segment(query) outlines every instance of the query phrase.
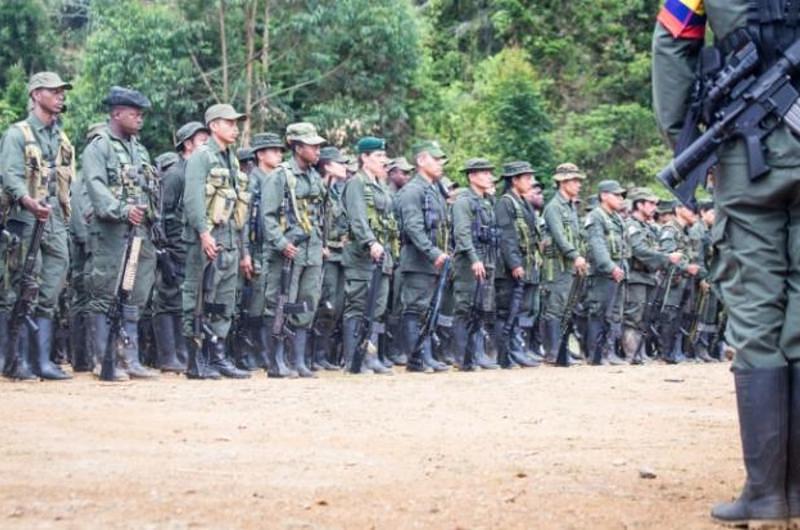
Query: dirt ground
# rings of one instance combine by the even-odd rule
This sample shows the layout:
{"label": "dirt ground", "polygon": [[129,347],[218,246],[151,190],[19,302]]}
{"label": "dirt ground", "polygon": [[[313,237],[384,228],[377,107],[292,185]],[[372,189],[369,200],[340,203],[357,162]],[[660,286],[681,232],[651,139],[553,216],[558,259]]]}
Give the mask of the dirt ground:
{"label": "dirt ground", "polygon": [[[743,478],[732,381],[727,364],[679,366],[544,368],[464,374],[372,376],[325,375],[317,380],[270,381],[262,372],[249,381],[190,382],[178,376],[162,376],[159,381],[117,384],[99,383],[86,374],[66,383],[0,383],[0,529],[82,528],[190,529],[201,528],[355,529],[365,528],[506,529],[612,529],[716,528],[707,515],[713,502],[734,497]],[[653,472],[656,478],[641,478],[641,471]]]}

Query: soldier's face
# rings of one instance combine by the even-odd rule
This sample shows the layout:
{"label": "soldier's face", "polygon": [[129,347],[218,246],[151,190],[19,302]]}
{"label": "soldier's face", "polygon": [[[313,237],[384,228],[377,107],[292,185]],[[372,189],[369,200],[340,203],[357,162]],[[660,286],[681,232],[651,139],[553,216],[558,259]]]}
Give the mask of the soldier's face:
{"label": "soldier's face", "polygon": [[470,172],[469,176],[470,184],[483,193],[486,193],[493,185],[493,172],[487,170]]}
{"label": "soldier's face", "polygon": [[444,164],[446,159],[442,158],[436,158],[426,151],[417,156],[417,166],[420,172],[432,179],[437,180],[441,178],[444,172]]}
{"label": "soldier's face", "polygon": [[238,121],[226,119],[217,119],[210,123],[209,126],[212,132],[216,137],[218,141],[226,146],[233,145],[236,141],[239,135],[239,128]]}
{"label": "soldier's face", "polygon": [[387,176],[387,171],[386,166],[389,160],[385,151],[380,150],[362,154],[360,156],[362,162],[363,168],[376,177],[384,180]]}
{"label": "soldier's face", "polygon": [[276,168],[282,161],[283,153],[281,149],[273,148],[266,149],[258,150],[257,155],[259,165],[265,166],[269,168]]}
{"label": "soldier's face", "polygon": [[41,88],[34,91],[31,95],[35,103],[46,112],[50,114],[58,114],[62,112],[64,107],[66,96],[66,90],[62,87],[60,88]]}
{"label": "soldier's face", "polygon": [[297,143],[295,149],[295,154],[305,163],[309,165],[314,165],[318,162],[321,148],[320,145],[312,145]]}
{"label": "soldier's face", "polygon": [[527,198],[530,203],[536,208],[539,209],[544,206],[544,198],[542,188],[538,186],[533,186]]}
{"label": "soldier's face", "polygon": [[512,181],[512,185],[515,191],[519,196],[523,197],[527,196],[530,192],[532,188],[532,174],[524,174],[517,176],[513,177]]}
{"label": "soldier's face", "polygon": [[624,205],[624,198],[622,194],[610,193],[605,193],[605,192],[601,194],[601,199],[607,206],[610,210],[614,211],[619,212],[623,209]]}
{"label": "soldier's face", "polygon": [[347,166],[344,164],[330,160],[325,166],[326,174],[331,176],[337,181],[342,181],[346,179],[348,175]]}
{"label": "soldier's face", "polygon": [[117,122],[125,134],[132,135],[138,134],[142,127],[144,121],[143,117],[144,115],[143,110],[135,107],[119,106],[113,109],[112,116]]}
{"label": "soldier's face", "polygon": [[204,131],[199,131],[188,140],[184,144],[184,154],[187,158],[192,153],[199,147],[206,144],[210,135]]}
{"label": "soldier's face", "polygon": [[707,226],[712,226],[715,222],[715,209],[709,209],[702,212],[702,218],[704,222]]}
{"label": "soldier's face", "polygon": [[401,170],[396,168],[389,171],[389,179],[398,189],[403,187],[410,179],[410,173]]}
{"label": "soldier's face", "polygon": [[639,205],[639,211],[644,215],[645,219],[652,219],[656,211],[657,207],[657,203],[650,201],[642,201]]}
{"label": "soldier's face", "polygon": [[581,191],[582,185],[582,181],[579,179],[573,179],[562,182],[561,186],[562,186],[566,194],[570,197],[577,197]]}

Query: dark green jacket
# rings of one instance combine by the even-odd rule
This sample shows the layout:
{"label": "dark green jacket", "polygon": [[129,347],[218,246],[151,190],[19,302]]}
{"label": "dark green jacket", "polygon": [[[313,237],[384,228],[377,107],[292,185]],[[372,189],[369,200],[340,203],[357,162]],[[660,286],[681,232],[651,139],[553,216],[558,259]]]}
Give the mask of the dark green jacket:
{"label": "dark green jacket", "polygon": [[423,176],[417,175],[399,192],[399,208],[401,220],[403,243],[400,260],[400,267],[403,272],[414,272],[432,274],[439,274],[433,264],[439,256],[447,251],[449,229],[445,199],[436,183],[428,182]]}
{"label": "dark green jacket", "polygon": [[590,275],[603,276],[609,276],[616,266],[625,267],[630,256],[630,249],[624,227],[624,222],[619,214],[606,212],[602,207],[598,206],[588,214],[585,223],[585,227],[587,235],[588,254],[590,266]]}
{"label": "dark green jacket", "polygon": [[348,240],[344,247],[343,264],[348,270],[348,275],[368,279],[371,274],[373,261],[368,248],[376,241],[384,247],[385,253],[383,268],[389,274],[393,269],[392,245],[397,236],[391,195],[387,187],[361,170],[345,184],[342,198],[347,217],[349,229]]}
{"label": "dark green jacket", "polygon": [[496,202],[495,211],[500,241],[500,251],[496,271],[496,278],[512,278],[511,272],[518,267],[523,267],[526,273],[525,283],[538,283],[538,271],[536,265],[536,247],[538,243],[537,217],[534,209],[526,200],[516,195],[513,191],[509,190]]}
{"label": "dark green jacket", "polygon": [[629,283],[652,285],[656,284],[655,274],[658,270],[666,267],[669,263],[668,255],[658,249],[658,237],[649,224],[632,216],[628,218],[626,228],[631,250],[630,270],[628,278]]}

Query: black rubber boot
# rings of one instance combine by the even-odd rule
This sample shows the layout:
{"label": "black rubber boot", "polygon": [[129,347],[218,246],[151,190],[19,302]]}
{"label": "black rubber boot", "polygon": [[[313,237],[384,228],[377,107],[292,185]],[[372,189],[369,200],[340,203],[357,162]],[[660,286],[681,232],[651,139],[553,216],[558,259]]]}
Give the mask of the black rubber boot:
{"label": "black rubber boot", "polygon": [[402,322],[402,328],[405,347],[407,354],[406,370],[409,372],[426,373],[433,373],[433,368],[424,363],[422,352],[413,352],[412,350],[418,341],[420,336],[420,324],[418,316],[411,314],[403,315]]}
{"label": "black rubber boot", "polygon": [[474,360],[474,364],[479,368],[485,370],[495,370],[500,368],[500,365],[489,356],[486,349],[488,336],[482,325],[478,330],[469,337],[468,349],[472,347],[472,353]]}
{"label": "black rubber boot", "polygon": [[538,367],[541,363],[528,354],[525,338],[530,331],[515,327],[512,338],[512,347],[509,353],[514,362],[523,367],[529,368]]}
{"label": "black rubber boot", "polygon": [[312,378],[317,376],[306,366],[306,353],[308,333],[308,329],[300,328],[295,330],[294,338],[292,336],[292,351],[294,363],[294,367],[300,378]]}
{"label": "black rubber boot", "polygon": [[125,341],[122,346],[125,369],[131,378],[136,378],[149,379],[157,377],[157,373],[142,365],[139,356],[139,339],[138,334],[139,326],[138,320],[139,312],[137,306],[124,305],[122,308],[123,318],[122,327],[128,338],[127,343]]}
{"label": "black rubber boot", "polygon": [[512,369],[520,366],[510,357],[509,348],[510,336],[508,336],[504,333],[505,319],[499,319],[494,322],[493,338],[497,351],[497,363],[501,369]]}
{"label": "black rubber boot", "polygon": [[183,334],[183,327],[182,316],[179,312],[171,315],[173,330],[173,336],[175,337],[176,355],[176,359],[179,365],[185,369],[188,362],[188,355],[186,339]]}
{"label": "black rubber boot", "polygon": [[543,325],[545,352],[545,362],[549,364],[556,364],[560,345],[561,329],[560,322],[555,319],[545,319]]}
{"label": "black rubber boot", "polygon": [[369,370],[378,375],[394,375],[392,370],[385,365],[383,361],[379,357],[378,352],[380,337],[379,333],[374,333],[370,339],[370,343],[375,349],[369,348],[365,355],[364,363]]}
{"label": "black rubber boot", "polygon": [[[96,376],[100,377],[100,373],[108,344],[110,329],[107,315],[100,313],[90,313],[86,316],[89,323],[89,334],[90,354],[92,356],[94,365],[93,372]],[[126,371],[119,365],[116,344],[112,353],[114,359],[111,380],[117,382],[129,381],[130,377]]]}
{"label": "black rubber boot", "polygon": [[358,324],[358,319],[354,318],[349,318],[344,320],[342,325],[343,329],[343,334],[342,338],[343,344],[344,370],[347,373],[368,374],[373,372],[365,366],[364,358],[361,361],[361,365],[356,373],[353,370],[353,361],[357,344],[356,332]]}
{"label": "black rubber boot", "polygon": [[[8,378],[16,380],[34,380],[38,378],[33,372],[29,363],[30,357],[30,338],[29,327],[24,323],[22,323],[16,345],[16,355],[12,357],[12,347],[11,342],[7,335],[5,339],[7,346],[3,375]],[[6,335],[8,332],[6,324]]]}
{"label": "black rubber boot", "polygon": [[187,366],[185,374],[188,379],[201,380],[218,380],[222,378],[221,374],[217,370],[210,367],[207,348],[199,346],[193,337],[184,337],[184,343],[187,347]]}
{"label": "black rubber boot", "polygon": [[712,509],[711,515],[715,520],[728,525],[756,528],[785,528],[789,514],[787,499],[787,464],[789,420],[789,368],[780,368],[736,370],[734,373],[740,429],[744,461],[747,477],[744,487],[738,499],[732,502],[719,504]]}
{"label": "black rubber boot", "polygon": [[598,318],[589,318],[586,331],[587,337],[586,339],[587,351],[589,355],[589,360],[592,365],[606,365],[608,363],[604,355],[604,345],[602,342],[603,336],[604,324],[602,320]]}
{"label": "black rubber boot", "polygon": [[156,368],[158,360],[158,353],[155,341],[155,336],[152,318],[150,316],[143,318],[139,317],[138,324],[138,352],[137,357],[143,366]]}
{"label": "black rubber boot", "polygon": [[8,324],[9,316],[8,312],[0,312],[0,374],[4,371],[5,364],[8,353]]}
{"label": "black rubber boot", "polygon": [[177,350],[176,343],[179,336],[175,335],[173,315],[168,313],[159,313],[153,319],[153,325],[156,345],[157,347],[157,368],[164,372],[181,373],[185,370],[185,366],[180,364],[177,358]]}
{"label": "black rubber boot", "polygon": [[271,318],[267,318],[265,325],[267,336],[267,350],[270,362],[268,370],[268,377],[273,378],[298,378],[298,373],[289,367],[286,359],[285,346],[285,341],[277,339],[271,332],[274,320]]}
{"label": "black rubber boot", "polygon": [[334,366],[330,361],[332,346],[332,329],[323,329],[315,336],[314,345],[314,359],[313,363],[320,369],[327,371],[337,371],[338,367]]}
{"label": "black rubber boot", "polygon": [[50,354],[52,349],[54,333],[54,323],[52,319],[44,317],[37,317],[35,320],[38,330],[36,333],[31,332],[32,337],[30,338],[33,345],[31,352],[31,364],[32,370],[38,377],[48,380],[60,380],[71,379],[71,376],[63,372],[61,368],[50,360]]}
{"label": "black rubber boot", "polygon": [[476,364],[474,358],[474,350],[470,342],[468,334],[467,323],[464,318],[455,316],[453,326],[453,354],[455,366],[461,371],[476,371]]}
{"label": "black rubber boot", "polygon": [[800,362],[790,363],[789,374],[789,394],[788,417],[789,424],[788,437],[788,446],[786,488],[791,530],[800,529]]}
{"label": "black rubber boot", "polygon": [[251,374],[248,370],[242,370],[236,367],[226,354],[226,344],[225,340],[220,338],[219,340],[213,343],[205,342],[208,349],[210,359],[210,363],[211,368],[219,372],[224,377],[234,379],[243,379],[250,378]]}
{"label": "black rubber boot", "polygon": [[70,349],[72,357],[71,362],[73,368],[73,372],[89,372],[93,369],[92,359],[88,342],[88,315],[85,313],[76,313],[70,319],[70,338],[71,344]]}
{"label": "black rubber boot", "polygon": [[252,356],[256,369],[267,369],[269,365],[267,350],[268,344],[264,317],[251,317],[248,323],[248,332],[251,340],[254,346]]}

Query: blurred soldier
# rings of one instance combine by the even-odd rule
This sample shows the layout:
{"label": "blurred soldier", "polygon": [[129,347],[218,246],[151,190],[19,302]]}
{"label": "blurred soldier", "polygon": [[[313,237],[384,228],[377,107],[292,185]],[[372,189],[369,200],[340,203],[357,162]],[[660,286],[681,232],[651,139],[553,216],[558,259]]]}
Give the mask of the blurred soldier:
{"label": "blurred soldier", "polygon": [[625,285],[630,249],[624,229],[624,223],[618,212],[623,208],[625,190],[616,181],[608,180],[599,183],[598,188],[599,205],[589,213],[585,222],[590,261],[590,274],[586,300],[588,319],[586,342],[590,361],[594,364],[609,364],[616,365],[625,362],[616,355],[616,342],[623,337],[616,337],[615,329],[621,331],[625,294]]}
{"label": "blurred soldier", "polygon": [[140,365],[138,346],[138,323],[140,315],[148,300],[155,278],[156,256],[150,232],[158,216],[157,178],[146,149],[137,139],[144,121],[144,110],[150,107],[150,101],[138,91],[113,86],[103,103],[111,110],[108,125],[100,130],[83,152],[81,159],[82,175],[85,180],[93,212],[90,234],[92,250],[89,282],[91,323],[90,332],[94,341],[95,371],[99,370],[99,360],[105,355],[110,331],[108,316],[117,295],[116,282],[122,266],[119,259],[125,255],[129,233],[135,234],[141,240],[133,292],[122,309],[122,327],[129,340],[124,343],[122,361],[116,363],[114,379],[122,380],[132,377],[147,378],[156,374]]}
{"label": "blurred soldier", "polygon": [[38,287],[38,295],[34,303],[33,315],[38,331],[34,332],[26,323],[22,325],[16,361],[5,366],[5,375],[15,379],[31,379],[36,376],[53,380],[70,378],[50,358],[54,336],[54,319],[60,294],[64,287],[69,269],[68,226],[70,211],[69,193],[75,170],[74,148],[61,128],[59,117],[65,106],[66,91],[72,87],[53,72],[40,72],[29,78],[28,89],[30,113],[26,119],[11,126],[3,137],[0,153],[0,172],[3,176],[4,188],[15,205],[7,222],[7,230],[19,239],[18,259],[9,264],[11,271],[10,281],[13,288],[3,294],[2,311],[0,315],[0,327],[8,326],[8,312],[12,309],[23,283],[22,268],[26,253],[31,244],[37,222],[45,224],[34,273]]}
{"label": "blurred soldier", "polygon": [[413,148],[417,172],[415,176],[404,188],[399,198],[399,209],[404,243],[401,250],[399,271],[402,275],[401,307],[402,313],[402,328],[406,352],[415,354],[408,361],[406,370],[414,372],[447,371],[449,367],[433,358],[431,337],[424,338],[421,352],[411,351],[420,339],[421,320],[428,310],[437,285],[438,275],[449,256],[449,230],[445,200],[440,181],[446,157],[437,142],[427,141],[416,144]]}
{"label": "blurred soldier", "polygon": [[183,229],[185,172],[188,159],[197,149],[208,141],[210,131],[201,122],[193,121],[185,124],[177,130],[175,147],[179,154],[178,159],[172,164],[163,169],[162,186],[162,222],[166,241],[164,250],[171,266],[158,268],[153,303],[155,337],[158,351],[157,367],[162,371],[179,373],[185,371],[188,359],[187,349],[182,330],[182,315],[181,286],[185,278],[186,256],[186,243],[182,240]]}
{"label": "blurred soldier", "polygon": [[558,166],[553,177],[558,190],[545,208],[543,213],[550,242],[545,251],[542,280],[543,298],[543,340],[545,351],[545,360],[550,363],[556,363],[561,333],[560,320],[564,312],[574,274],[587,274],[588,266],[583,254],[583,246],[575,201],[578,197],[585,176],[574,164],[566,163]]}
{"label": "blurred soldier", "polygon": [[269,375],[276,378],[297,375],[304,377],[314,377],[306,362],[306,352],[309,330],[313,322],[321,291],[323,249],[321,229],[321,209],[325,189],[315,166],[319,159],[321,145],[327,141],[317,134],[316,128],[311,123],[297,123],[287,126],[286,141],[293,157],[282,164],[267,178],[261,201],[265,240],[269,249],[266,298],[267,327],[272,330],[282,288],[280,279],[284,269],[288,274],[288,301],[295,309],[287,318],[291,334],[295,374],[285,365],[285,329],[271,336],[270,352],[271,358]]}
{"label": "blurred soldier", "polygon": [[388,173],[389,189],[393,196],[410,181],[415,167],[409,163],[405,157],[398,157],[390,161],[387,167]]}
{"label": "blurred soldier", "polygon": [[[689,330],[689,346],[697,358],[705,362],[718,361],[723,360],[721,345],[725,342],[721,339],[722,330],[718,329],[721,305],[715,289],[711,285],[710,280],[707,276],[699,281],[699,291],[695,311],[696,317],[692,326]],[[709,270],[714,251],[711,241],[711,231],[715,222],[715,214],[713,201],[704,201],[699,203],[699,220],[689,229],[689,235],[694,243],[694,247],[698,252],[698,260],[705,272]]]}
{"label": "blurred soldier", "polygon": [[[214,104],[205,111],[205,125],[211,133],[207,143],[196,148],[186,163],[184,190],[184,222],[182,238],[186,243],[186,257],[185,280],[182,285],[183,330],[188,349],[188,364],[186,375],[189,379],[250,378],[249,372],[237,369],[226,352],[226,343],[235,306],[238,273],[240,268],[245,276],[252,274],[252,262],[243,240],[250,199],[247,176],[240,171],[233,147],[239,135],[239,122],[247,118],[228,104]],[[209,330],[197,329],[197,318],[205,322]]]}

